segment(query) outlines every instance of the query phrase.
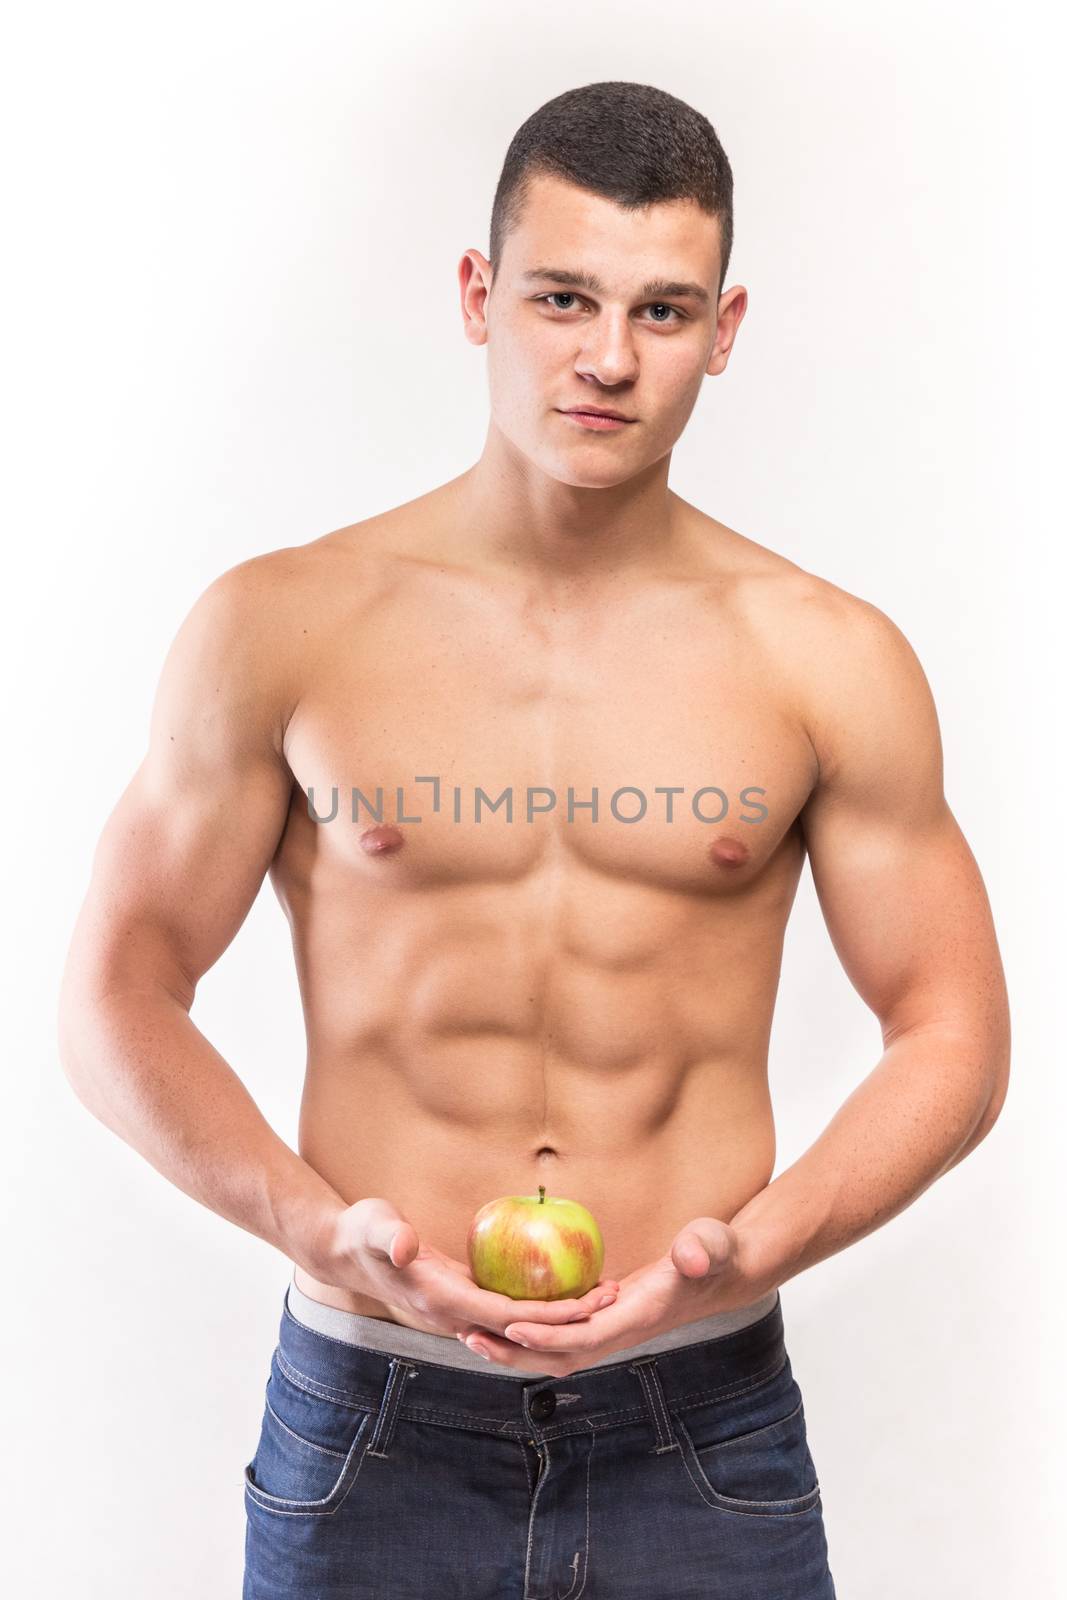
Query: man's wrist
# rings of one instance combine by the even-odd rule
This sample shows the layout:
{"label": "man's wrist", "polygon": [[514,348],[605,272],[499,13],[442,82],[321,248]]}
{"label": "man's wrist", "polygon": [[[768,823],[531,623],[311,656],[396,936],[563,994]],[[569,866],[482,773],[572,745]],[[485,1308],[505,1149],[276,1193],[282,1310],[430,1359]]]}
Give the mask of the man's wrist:
{"label": "man's wrist", "polygon": [[268,1203],[274,1215],[277,1246],[294,1262],[314,1277],[329,1281],[326,1275],[336,1258],[335,1247],[336,1219],[348,1209],[346,1202],[311,1166],[287,1146],[281,1145],[282,1164],[271,1169],[266,1184],[270,1197]]}
{"label": "man's wrist", "polygon": [[309,1226],[301,1242],[302,1248],[299,1255],[294,1253],[292,1257],[312,1275],[324,1282],[332,1282],[340,1259],[338,1244],[338,1231],[339,1219],[348,1209],[344,1201],[335,1202],[325,1201],[310,1215]]}
{"label": "man's wrist", "polygon": [[804,1158],[757,1193],[729,1222],[736,1236],[738,1254],[745,1277],[763,1294],[779,1287],[830,1253],[824,1240],[832,1230],[832,1219],[837,1201],[838,1185],[834,1171],[814,1169]]}
{"label": "man's wrist", "polygon": [[789,1274],[775,1269],[782,1265],[768,1256],[765,1246],[766,1240],[757,1227],[733,1225],[736,1242],[735,1266],[738,1290],[737,1305],[747,1305],[779,1287]]}

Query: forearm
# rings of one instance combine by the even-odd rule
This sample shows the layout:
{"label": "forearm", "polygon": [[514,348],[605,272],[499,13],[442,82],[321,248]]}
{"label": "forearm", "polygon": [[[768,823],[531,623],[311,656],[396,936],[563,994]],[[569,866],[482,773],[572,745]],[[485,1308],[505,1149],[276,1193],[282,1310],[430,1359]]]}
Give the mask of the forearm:
{"label": "forearm", "polygon": [[67,998],[60,1015],[61,1060],[65,1071],[82,1104],[178,1188],[221,1216],[279,1248],[282,1253],[314,1274],[320,1255],[316,1239],[325,1221],[347,1203],[273,1131],[236,1074],[198,1029],[183,1005],[163,988],[149,986],[78,1000]]}
{"label": "forearm", "polygon": [[994,1093],[1003,1069],[991,1052],[947,1029],[930,1028],[901,1035],[889,1045],[873,1072],[859,1085],[808,1151],[729,1220],[738,1235],[740,1256],[746,1273],[763,1288],[775,1287],[867,1235],[899,1213],[978,1144],[991,1127],[1003,1096]]}

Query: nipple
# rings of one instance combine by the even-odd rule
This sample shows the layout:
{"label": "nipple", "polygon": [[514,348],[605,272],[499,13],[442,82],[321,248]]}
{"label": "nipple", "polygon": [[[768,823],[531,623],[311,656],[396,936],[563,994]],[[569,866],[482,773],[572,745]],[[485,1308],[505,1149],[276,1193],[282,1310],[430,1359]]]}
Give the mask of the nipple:
{"label": "nipple", "polygon": [[727,868],[734,868],[745,864],[749,857],[748,847],[738,839],[730,837],[720,837],[711,844],[708,851],[711,860],[717,865]]}
{"label": "nipple", "polygon": [[404,842],[404,837],[399,829],[393,825],[385,824],[368,829],[360,835],[359,843],[364,852],[370,855],[392,853],[401,848]]}

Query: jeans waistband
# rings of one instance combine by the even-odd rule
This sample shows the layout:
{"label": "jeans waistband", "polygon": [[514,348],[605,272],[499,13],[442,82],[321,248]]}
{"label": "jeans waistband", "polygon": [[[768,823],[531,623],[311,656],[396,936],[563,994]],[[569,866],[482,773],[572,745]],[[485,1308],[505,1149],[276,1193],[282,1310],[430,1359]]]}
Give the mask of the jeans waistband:
{"label": "jeans waistband", "polygon": [[[293,1278],[288,1289],[288,1309],[299,1322],[333,1338],[383,1352],[462,1369],[514,1378],[516,1368],[478,1355],[456,1339],[379,1318],[358,1314],[323,1303],[304,1294]],[[773,1289],[745,1307],[712,1314],[590,1363],[591,1367],[649,1354],[735,1332],[762,1318],[776,1303],[777,1291]],[[535,1376],[548,1377],[531,1369],[522,1373],[527,1379]]]}
{"label": "jeans waistband", "polygon": [[649,1419],[665,1442],[671,1438],[665,1413],[739,1393],[777,1374],[787,1361],[780,1295],[774,1290],[772,1309],[743,1328],[714,1338],[696,1339],[655,1354],[614,1353],[604,1364],[579,1370],[564,1377],[547,1377],[512,1368],[508,1377],[480,1370],[469,1371],[419,1358],[385,1352],[332,1337],[298,1321],[288,1306],[293,1285],[286,1292],[274,1360],[285,1377],[312,1393],[346,1404],[389,1413],[390,1430],[398,1416],[536,1441]]}

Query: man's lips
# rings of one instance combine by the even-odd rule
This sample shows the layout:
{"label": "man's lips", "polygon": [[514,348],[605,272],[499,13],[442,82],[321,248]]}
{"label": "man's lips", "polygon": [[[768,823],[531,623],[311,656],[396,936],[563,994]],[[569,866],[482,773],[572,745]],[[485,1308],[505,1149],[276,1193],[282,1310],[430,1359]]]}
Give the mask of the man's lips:
{"label": "man's lips", "polygon": [[634,422],[636,418],[629,418],[615,412],[599,409],[572,408],[561,412],[564,416],[569,416],[584,426],[603,429],[616,429]]}

